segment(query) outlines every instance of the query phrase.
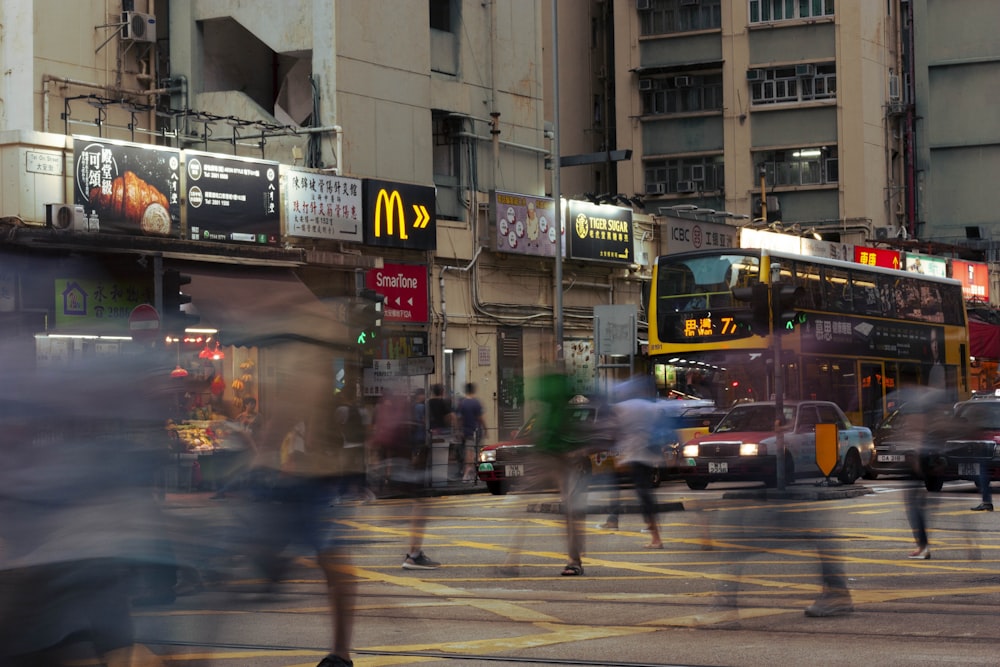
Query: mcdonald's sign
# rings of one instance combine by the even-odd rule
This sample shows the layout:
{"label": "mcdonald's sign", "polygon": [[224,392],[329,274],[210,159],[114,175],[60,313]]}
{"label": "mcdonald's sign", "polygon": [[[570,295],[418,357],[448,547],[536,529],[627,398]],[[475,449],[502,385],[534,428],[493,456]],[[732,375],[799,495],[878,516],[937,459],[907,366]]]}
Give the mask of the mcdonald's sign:
{"label": "mcdonald's sign", "polygon": [[365,245],[421,250],[436,250],[435,188],[403,183],[366,179],[364,183],[365,214],[364,235]]}

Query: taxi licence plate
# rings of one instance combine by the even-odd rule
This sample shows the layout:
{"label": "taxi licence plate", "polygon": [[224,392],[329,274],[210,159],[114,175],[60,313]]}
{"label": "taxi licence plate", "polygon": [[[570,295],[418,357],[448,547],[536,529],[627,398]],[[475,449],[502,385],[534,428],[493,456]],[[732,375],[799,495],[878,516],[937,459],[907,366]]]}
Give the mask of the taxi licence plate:
{"label": "taxi licence plate", "polygon": [[728,462],[708,462],[708,473],[728,473]]}
{"label": "taxi licence plate", "polygon": [[881,462],[901,462],[905,461],[905,455],[895,454],[882,454],[877,456],[877,460]]}
{"label": "taxi licence plate", "polygon": [[505,477],[516,477],[523,476],[524,473],[523,464],[513,464],[505,466]]}

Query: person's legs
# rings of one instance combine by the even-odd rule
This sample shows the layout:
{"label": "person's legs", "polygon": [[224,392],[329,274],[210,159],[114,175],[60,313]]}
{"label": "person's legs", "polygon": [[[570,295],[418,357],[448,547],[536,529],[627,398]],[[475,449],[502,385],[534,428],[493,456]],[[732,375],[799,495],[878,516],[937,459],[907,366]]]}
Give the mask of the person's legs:
{"label": "person's legs", "polygon": [[993,511],[992,494],[990,485],[991,479],[991,467],[984,462],[979,464],[978,482],[981,494],[981,504],[970,509],[974,511]]}
{"label": "person's legs", "polygon": [[[566,469],[562,475],[561,494],[564,508],[566,523],[568,566],[572,566],[579,569],[573,574],[582,574],[582,555],[584,548],[584,524],[586,513],[587,482],[579,466],[569,459],[566,463]],[[571,568],[567,567],[562,574],[568,574]]]}
{"label": "person's legs", "polygon": [[641,463],[633,462],[631,466],[631,473],[633,485],[639,500],[641,513],[650,533],[650,543],[645,546],[648,548],[661,548],[662,544],[656,516],[656,501],[651,487],[652,471],[650,466]]}

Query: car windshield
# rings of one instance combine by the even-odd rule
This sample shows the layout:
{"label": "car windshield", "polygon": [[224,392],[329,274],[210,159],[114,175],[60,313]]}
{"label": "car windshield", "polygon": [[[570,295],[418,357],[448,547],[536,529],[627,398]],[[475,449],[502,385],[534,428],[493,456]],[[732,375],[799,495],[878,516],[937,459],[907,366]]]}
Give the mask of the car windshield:
{"label": "car windshield", "polygon": [[[747,405],[733,408],[718,424],[713,432],[756,431],[774,431],[776,409],[775,405]],[[791,422],[795,415],[791,408],[785,406],[784,411],[786,421]]]}
{"label": "car windshield", "polygon": [[979,401],[972,403],[967,403],[959,408],[955,416],[963,419],[969,424],[979,428],[994,430],[1000,430],[1000,401]]}

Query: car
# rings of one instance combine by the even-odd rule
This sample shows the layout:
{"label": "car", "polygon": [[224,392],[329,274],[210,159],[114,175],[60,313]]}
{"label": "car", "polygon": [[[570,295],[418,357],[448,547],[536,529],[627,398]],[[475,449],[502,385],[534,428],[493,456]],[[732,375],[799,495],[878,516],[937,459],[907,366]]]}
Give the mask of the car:
{"label": "car", "polygon": [[979,465],[991,464],[991,480],[1000,479],[1000,399],[1000,395],[976,397],[955,404],[947,430],[950,436],[942,440],[940,436],[931,439],[924,475],[926,488],[930,491],[940,491],[945,481],[970,480],[979,485]]}
{"label": "car", "polygon": [[[507,440],[482,447],[479,455],[477,475],[493,495],[502,495],[508,492],[512,483],[523,477],[531,475],[531,455],[534,445],[533,432],[537,418],[531,417]],[[610,479],[628,477],[628,467],[618,462],[619,454],[614,446],[589,454],[584,465],[583,473],[592,478],[602,476]],[[670,475],[679,475],[687,464],[680,454],[679,440],[659,444],[664,454],[663,465],[654,469],[650,482],[655,486],[659,485],[664,477]],[[713,408],[713,402],[702,399],[660,399],[655,402],[667,415],[676,416],[691,408]],[[600,416],[597,405],[589,401],[577,401],[572,407],[575,419],[595,422]]]}
{"label": "car", "polygon": [[897,404],[876,427],[873,433],[875,452],[866,477],[873,479],[881,475],[925,476],[928,464],[939,447],[928,447],[926,443],[940,442],[955,434],[951,422],[952,417],[951,406],[942,407],[919,400],[914,400]]}
{"label": "car", "polygon": [[[735,404],[710,433],[696,436],[683,445],[682,454],[688,464],[685,480],[692,490],[704,490],[710,482],[759,481],[770,487],[777,485],[776,420],[779,411],[774,401]],[[863,475],[871,461],[874,450],[872,431],[866,427],[853,425],[839,407],[832,401],[784,401],[782,409],[786,426],[782,430],[785,452],[785,480],[792,481],[799,475],[822,475],[816,460],[816,424],[833,424],[837,426],[838,447],[836,463],[831,471],[843,484],[852,484]]]}

